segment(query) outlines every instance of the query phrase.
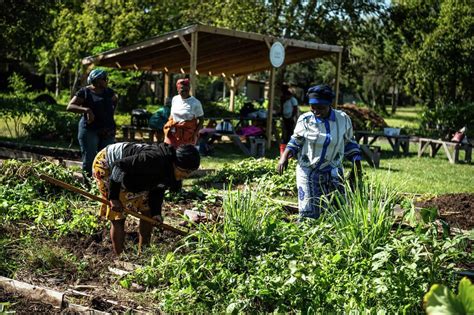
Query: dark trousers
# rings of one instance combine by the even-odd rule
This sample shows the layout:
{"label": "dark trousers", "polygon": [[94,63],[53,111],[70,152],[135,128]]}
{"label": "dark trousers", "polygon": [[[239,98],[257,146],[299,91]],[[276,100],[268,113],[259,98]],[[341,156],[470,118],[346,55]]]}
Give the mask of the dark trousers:
{"label": "dark trousers", "polygon": [[78,140],[80,145],[82,158],[82,169],[83,173],[90,177],[92,176],[92,165],[95,157],[97,153],[108,145],[115,142],[115,134],[104,134],[98,130],[92,130],[86,129],[80,122],[78,133]]}

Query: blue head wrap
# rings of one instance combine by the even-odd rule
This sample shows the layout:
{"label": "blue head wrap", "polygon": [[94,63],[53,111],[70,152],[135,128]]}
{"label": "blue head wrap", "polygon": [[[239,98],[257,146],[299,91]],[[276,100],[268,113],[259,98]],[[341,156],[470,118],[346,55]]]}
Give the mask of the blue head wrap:
{"label": "blue head wrap", "polygon": [[310,106],[311,105],[331,105],[332,102],[334,97],[334,94],[332,90],[329,86],[325,85],[319,85],[309,88],[307,94]]}
{"label": "blue head wrap", "polygon": [[93,69],[89,74],[87,81],[88,84],[92,84],[96,81],[95,80],[102,78],[107,78],[107,73],[105,70],[97,69]]}

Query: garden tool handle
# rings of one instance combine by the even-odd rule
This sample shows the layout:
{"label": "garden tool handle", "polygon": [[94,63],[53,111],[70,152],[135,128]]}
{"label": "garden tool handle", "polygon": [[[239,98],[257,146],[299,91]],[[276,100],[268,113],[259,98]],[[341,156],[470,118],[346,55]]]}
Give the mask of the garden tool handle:
{"label": "garden tool handle", "polygon": [[[110,204],[108,200],[92,194],[86,191],[64,182],[57,179],[44,174],[40,174],[39,177],[41,179],[56,185],[74,192],[78,193],[91,199],[108,205]],[[123,211],[126,213],[138,218],[146,221],[156,226],[162,227],[163,229],[171,231],[183,236],[187,236],[186,232],[164,223],[162,223],[152,218],[146,216],[142,214],[124,208]]]}

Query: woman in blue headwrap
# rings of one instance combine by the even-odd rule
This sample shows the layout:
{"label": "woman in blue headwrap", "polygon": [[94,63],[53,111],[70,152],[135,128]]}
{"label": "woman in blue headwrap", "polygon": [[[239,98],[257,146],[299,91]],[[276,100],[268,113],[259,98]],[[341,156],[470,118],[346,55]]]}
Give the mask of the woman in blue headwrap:
{"label": "woman in blue headwrap", "polygon": [[319,85],[310,88],[307,94],[311,111],[303,114],[299,117],[292,136],[279,160],[277,170],[281,175],[287,167],[289,157],[297,158],[298,162],[296,171],[298,194],[298,204],[300,217],[318,218],[327,207],[325,196],[329,196],[333,192],[338,191],[344,194],[344,186],[342,182],[343,170],[342,165],[343,157],[354,163],[354,170],[357,175],[361,175],[361,159],[359,146],[353,138],[352,122],[349,116],[342,111],[331,108],[334,97],[334,93],[328,85]]}
{"label": "woman in blue headwrap", "polygon": [[108,87],[108,76],[106,71],[98,69],[94,69],[90,73],[87,79],[88,86],[81,88],[70,101],[67,107],[68,111],[82,114],[79,124],[78,134],[78,138],[81,149],[82,159],[82,169],[85,175],[92,176],[92,163],[98,151],[115,142],[115,133],[116,127],[114,119],[114,112],[117,105],[118,98],[114,91]]}

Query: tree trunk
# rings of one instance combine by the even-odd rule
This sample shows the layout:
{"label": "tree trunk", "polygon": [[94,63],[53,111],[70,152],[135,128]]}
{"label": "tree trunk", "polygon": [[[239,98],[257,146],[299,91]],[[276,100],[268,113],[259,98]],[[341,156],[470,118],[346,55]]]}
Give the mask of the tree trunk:
{"label": "tree trunk", "polygon": [[398,85],[399,84],[395,83],[392,88],[391,106],[391,114],[393,115],[395,114],[397,109],[399,92],[398,91]]}
{"label": "tree trunk", "polygon": [[362,94],[364,93],[357,92],[358,97],[362,100],[362,102],[366,104],[370,107],[369,101],[368,98],[367,98]]}
{"label": "tree trunk", "polygon": [[55,56],[54,60],[55,66],[55,97],[57,98],[59,96],[60,80],[60,75],[58,67],[58,60]]}
{"label": "tree trunk", "polygon": [[70,88],[70,93],[71,97],[73,96],[76,89],[77,83],[78,83],[79,73],[79,69],[76,69],[74,72],[74,79],[72,84]]}

